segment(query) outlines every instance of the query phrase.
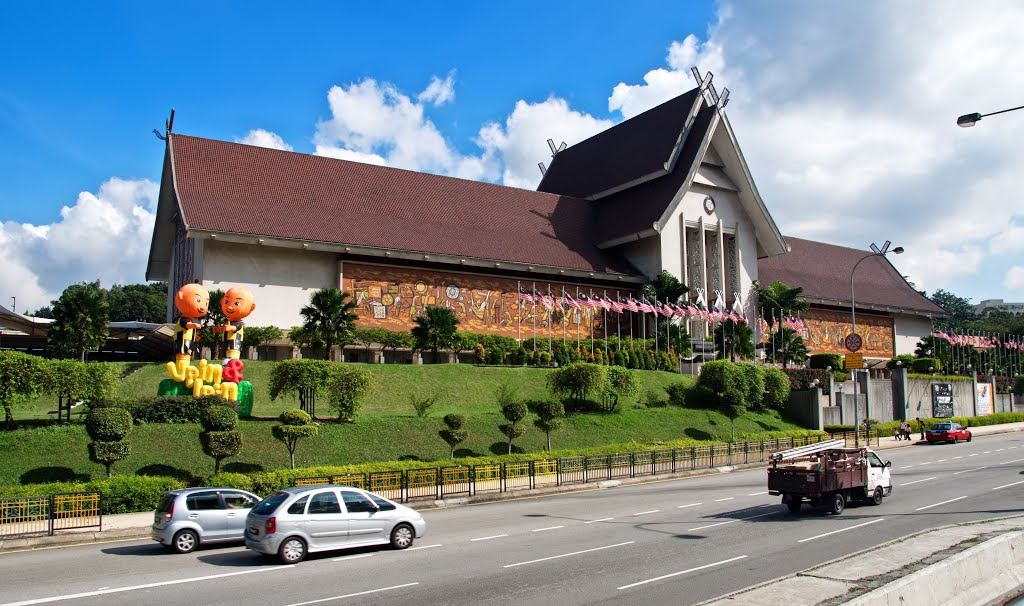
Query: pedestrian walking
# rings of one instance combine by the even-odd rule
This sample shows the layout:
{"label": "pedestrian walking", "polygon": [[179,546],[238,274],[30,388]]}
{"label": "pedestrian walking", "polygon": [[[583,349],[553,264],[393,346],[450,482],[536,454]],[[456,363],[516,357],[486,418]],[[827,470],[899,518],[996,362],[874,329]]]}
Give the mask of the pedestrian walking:
{"label": "pedestrian walking", "polygon": [[920,433],[920,438],[921,440],[925,440],[925,431],[923,421],[919,418],[921,417],[917,417],[916,420]]}

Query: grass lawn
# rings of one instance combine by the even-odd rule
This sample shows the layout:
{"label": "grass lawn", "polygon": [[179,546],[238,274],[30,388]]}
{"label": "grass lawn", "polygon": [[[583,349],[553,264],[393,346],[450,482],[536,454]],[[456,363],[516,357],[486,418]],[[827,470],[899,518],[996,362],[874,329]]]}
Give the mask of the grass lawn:
{"label": "grass lawn", "polygon": [[[300,444],[296,460],[298,466],[333,465],[402,459],[439,460],[449,456],[448,448],[438,435],[443,415],[455,411],[466,416],[470,438],[460,446],[459,456],[505,454],[507,445],[497,426],[504,423],[494,399],[495,388],[504,381],[512,385],[523,400],[550,397],[544,382],[551,369],[488,367],[461,365],[361,365],[375,374],[376,388],[365,400],[354,424],[322,423],[319,437]],[[703,440],[728,440],[730,433],[730,420],[716,412],[675,407],[647,408],[640,403],[645,390],[660,390],[676,381],[693,382],[693,377],[658,371],[636,371],[642,384],[637,397],[621,402],[618,413],[569,415],[563,428],[553,435],[553,448],[581,448],[627,443],[652,443],[684,438]],[[86,431],[81,423],[39,426],[39,420],[13,432],[0,432],[0,485],[102,477],[103,468],[88,461]],[[152,475],[207,476],[212,473],[213,461],[201,453],[198,425],[149,424],[134,427],[129,437],[133,449],[130,457],[114,466],[117,473],[144,473]],[[255,395],[254,419],[240,422],[244,446],[239,456],[226,462],[226,471],[258,471],[288,466],[285,448],[270,435],[274,420],[284,409],[298,406],[297,397],[290,395],[271,402],[266,389],[273,362],[246,362],[246,378],[253,382]],[[159,381],[165,377],[163,364],[125,365],[118,396],[126,398],[154,395]],[[736,421],[736,435],[800,428],[773,412],[749,413]],[[56,408],[49,397],[41,397],[18,406],[14,411],[18,420],[54,418],[47,412]],[[527,417],[528,433],[516,442],[517,451],[540,452],[545,448],[544,434],[532,426],[533,415]],[[425,418],[417,418],[408,400],[411,394],[436,394],[437,403]],[[330,420],[333,411],[321,403],[317,415]]]}

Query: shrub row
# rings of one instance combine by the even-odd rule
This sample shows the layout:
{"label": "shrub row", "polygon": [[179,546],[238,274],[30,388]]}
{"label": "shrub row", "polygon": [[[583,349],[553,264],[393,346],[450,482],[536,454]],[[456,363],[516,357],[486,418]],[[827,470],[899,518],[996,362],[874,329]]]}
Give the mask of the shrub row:
{"label": "shrub row", "polygon": [[[160,476],[115,476],[111,478],[86,482],[64,482],[1,486],[0,496],[35,496],[72,492],[101,491],[103,514],[125,513],[155,509],[164,492],[185,487],[186,483],[178,479]],[[291,486],[300,478],[382,471],[392,471],[453,465],[450,460],[432,461],[409,460],[380,462],[351,465],[284,469],[247,474],[222,472],[207,479],[195,478],[196,485],[238,488],[264,496],[278,489]],[[460,458],[458,465],[476,465],[578,456],[589,456],[660,449],[705,446],[710,443],[691,439],[682,439],[654,444],[631,442],[590,448],[564,449],[546,452],[546,456],[527,453],[495,456]],[[813,430],[787,430],[744,435],[737,438],[752,441],[791,437],[820,436],[824,434]]]}
{"label": "shrub row", "polygon": [[781,410],[788,400],[791,392],[791,381],[781,369],[750,363],[735,363],[724,360],[714,360],[704,365],[696,383],[691,386],[683,382],[673,384],[666,388],[669,404],[697,409],[704,408],[722,409],[724,400],[732,400],[737,405],[755,410],[773,409]]}
{"label": "shrub row", "polygon": [[135,400],[118,403],[130,412],[136,424],[151,423],[200,423],[204,411],[211,406],[225,404],[224,400],[218,396],[205,396],[197,398],[189,396],[168,397],[163,395],[154,397],[143,397]]}

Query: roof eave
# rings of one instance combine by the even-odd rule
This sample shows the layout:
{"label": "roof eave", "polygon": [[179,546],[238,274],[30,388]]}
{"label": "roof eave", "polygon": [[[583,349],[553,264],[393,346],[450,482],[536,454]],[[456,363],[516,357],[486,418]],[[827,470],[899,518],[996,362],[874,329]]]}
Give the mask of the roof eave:
{"label": "roof eave", "polygon": [[[913,309],[894,306],[862,302],[858,301],[856,305],[857,310],[868,310],[919,316],[930,318],[941,318],[951,316],[947,312],[937,313],[919,309]],[[802,296],[809,303],[849,308],[851,302],[847,301],[808,296]]]}
{"label": "roof eave", "polygon": [[187,233],[189,237],[242,244],[276,247],[394,259],[426,261],[454,266],[484,268],[535,273],[545,275],[582,278],[629,283],[642,283],[647,279],[643,276],[610,272],[594,271],[497,259],[489,259],[467,256],[458,256],[421,251],[382,248],[359,245],[273,237],[202,229],[189,229]]}

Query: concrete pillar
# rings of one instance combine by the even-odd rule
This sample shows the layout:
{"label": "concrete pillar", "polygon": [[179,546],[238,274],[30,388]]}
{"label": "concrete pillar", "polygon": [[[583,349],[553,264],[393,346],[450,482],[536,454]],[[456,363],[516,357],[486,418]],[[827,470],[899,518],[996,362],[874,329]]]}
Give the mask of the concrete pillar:
{"label": "concrete pillar", "polygon": [[908,392],[907,369],[902,366],[892,370],[892,388],[893,416],[894,420],[907,420],[909,411]]}
{"label": "concrete pillar", "polygon": [[972,377],[972,389],[971,393],[972,403],[972,416],[977,416],[977,375],[972,372],[971,379]]}
{"label": "concrete pillar", "polygon": [[250,360],[258,360],[258,355],[257,348],[252,346],[246,347],[246,358]]}
{"label": "concrete pillar", "polygon": [[385,363],[383,350],[372,350],[373,358],[373,363],[381,364]]}
{"label": "concrete pillar", "polygon": [[412,353],[412,363],[418,365],[422,365],[423,361],[422,352],[416,351]]}
{"label": "concrete pillar", "polygon": [[299,347],[293,346],[291,349],[291,359],[301,359],[302,357],[301,350]]}

